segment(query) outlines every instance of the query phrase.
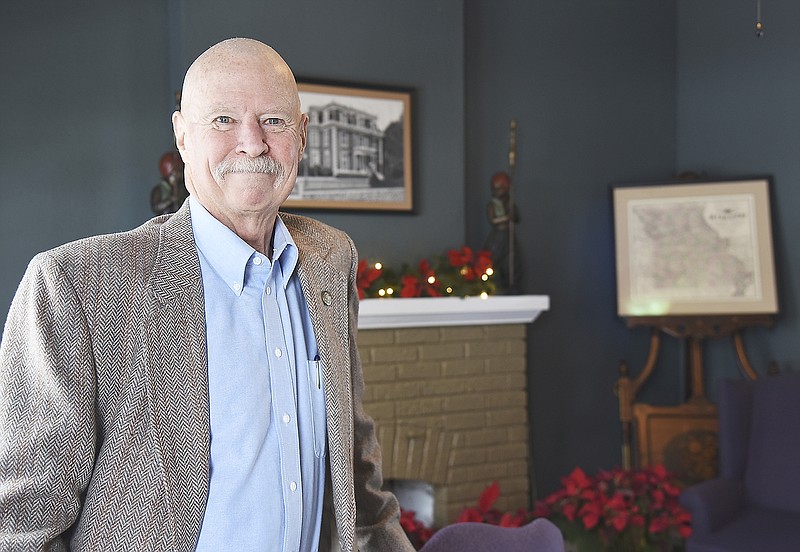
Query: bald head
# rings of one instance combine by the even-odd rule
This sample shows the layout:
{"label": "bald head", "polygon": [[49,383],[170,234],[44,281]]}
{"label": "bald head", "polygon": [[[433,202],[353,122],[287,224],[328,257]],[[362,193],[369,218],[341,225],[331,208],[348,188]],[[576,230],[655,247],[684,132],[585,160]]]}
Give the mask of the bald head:
{"label": "bald head", "polygon": [[246,38],[231,38],[215,44],[200,55],[191,65],[185,75],[181,97],[181,111],[186,112],[194,108],[197,101],[197,95],[205,90],[207,80],[211,78],[222,78],[228,80],[234,80],[241,75],[243,71],[260,71],[272,81],[277,89],[284,89],[287,94],[295,99],[296,110],[300,109],[295,78],[289,66],[273,48],[257,40]]}
{"label": "bald head", "polygon": [[301,113],[297,85],[287,64],[276,51],[255,39],[228,39],[209,48],[191,65],[185,76],[180,110],[172,114],[176,145],[184,162],[184,179],[188,191],[215,217],[257,250],[266,254],[278,209],[292,191],[306,142],[308,117]]}

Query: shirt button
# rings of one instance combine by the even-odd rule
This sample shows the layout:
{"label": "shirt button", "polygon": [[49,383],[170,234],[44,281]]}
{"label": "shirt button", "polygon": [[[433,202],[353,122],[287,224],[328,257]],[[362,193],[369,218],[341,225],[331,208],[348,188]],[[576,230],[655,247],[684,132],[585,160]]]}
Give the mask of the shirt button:
{"label": "shirt button", "polygon": [[256,256],[253,260],[253,264],[257,265],[261,265],[263,261],[262,261],[261,257]]}
{"label": "shirt button", "polygon": [[274,353],[276,357],[280,358],[282,356],[282,352],[280,348],[276,348]]}
{"label": "shirt button", "polygon": [[283,422],[287,424],[290,422],[290,416],[286,412],[283,416]]}
{"label": "shirt button", "polygon": [[297,483],[293,481],[290,484],[290,488],[292,492],[296,491],[297,489]]}
{"label": "shirt button", "polygon": [[235,283],[234,282],[233,287],[235,291],[239,291],[241,289],[241,285],[239,283]]}
{"label": "shirt button", "polygon": [[271,293],[271,287],[267,286],[265,290],[266,295],[270,295]]}

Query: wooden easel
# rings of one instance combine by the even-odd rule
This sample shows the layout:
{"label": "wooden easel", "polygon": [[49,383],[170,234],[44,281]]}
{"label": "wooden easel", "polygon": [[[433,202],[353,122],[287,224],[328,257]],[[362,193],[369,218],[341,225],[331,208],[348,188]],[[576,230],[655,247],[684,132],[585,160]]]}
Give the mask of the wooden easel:
{"label": "wooden easel", "polygon": [[[680,339],[688,339],[689,348],[690,395],[686,402],[678,407],[664,407],[682,409],[684,424],[687,417],[696,416],[707,418],[715,417],[716,407],[706,398],[702,354],[703,343],[706,339],[730,336],[732,340],[742,374],[753,381],[759,377],[746,356],[741,333],[746,328],[756,326],[771,326],[774,321],[773,315],[721,315],[717,316],[684,316],[638,317],[628,318],[626,324],[629,328],[642,327],[651,327],[650,348],[643,370],[635,379],[631,378],[627,364],[622,362],[619,369],[620,374],[615,389],[619,403],[619,413],[622,430],[622,467],[629,470],[633,465],[632,443],[633,439],[633,425],[635,418],[636,396],[653,371],[659,354],[662,332]],[[775,365],[771,362],[770,371],[775,371]],[[641,450],[643,445],[641,438],[638,443]]]}

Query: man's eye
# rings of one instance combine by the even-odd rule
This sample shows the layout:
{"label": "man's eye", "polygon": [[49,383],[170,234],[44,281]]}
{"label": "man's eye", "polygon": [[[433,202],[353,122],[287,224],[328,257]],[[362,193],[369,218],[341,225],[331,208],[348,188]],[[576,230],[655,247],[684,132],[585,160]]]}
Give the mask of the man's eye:
{"label": "man's eye", "polygon": [[215,123],[222,124],[229,124],[233,122],[232,118],[228,116],[218,116],[214,119]]}
{"label": "man's eye", "polygon": [[274,117],[264,118],[263,122],[264,126],[268,127],[273,130],[277,128],[282,128],[286,125],[285,121],[281,118]]}

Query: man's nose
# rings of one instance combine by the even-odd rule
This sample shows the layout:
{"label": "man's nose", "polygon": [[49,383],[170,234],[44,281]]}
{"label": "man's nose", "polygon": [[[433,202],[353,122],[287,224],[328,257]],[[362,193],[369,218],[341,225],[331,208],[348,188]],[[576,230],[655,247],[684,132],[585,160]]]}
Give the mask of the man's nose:
{"label": "man's nose", "polygon": [[241,121],[238,131],[238,137],[239,141],[237,149],[238,153],[246,154],[250,157],[259,157],[268,151],[267,136],[259,121],[250,121]]}

